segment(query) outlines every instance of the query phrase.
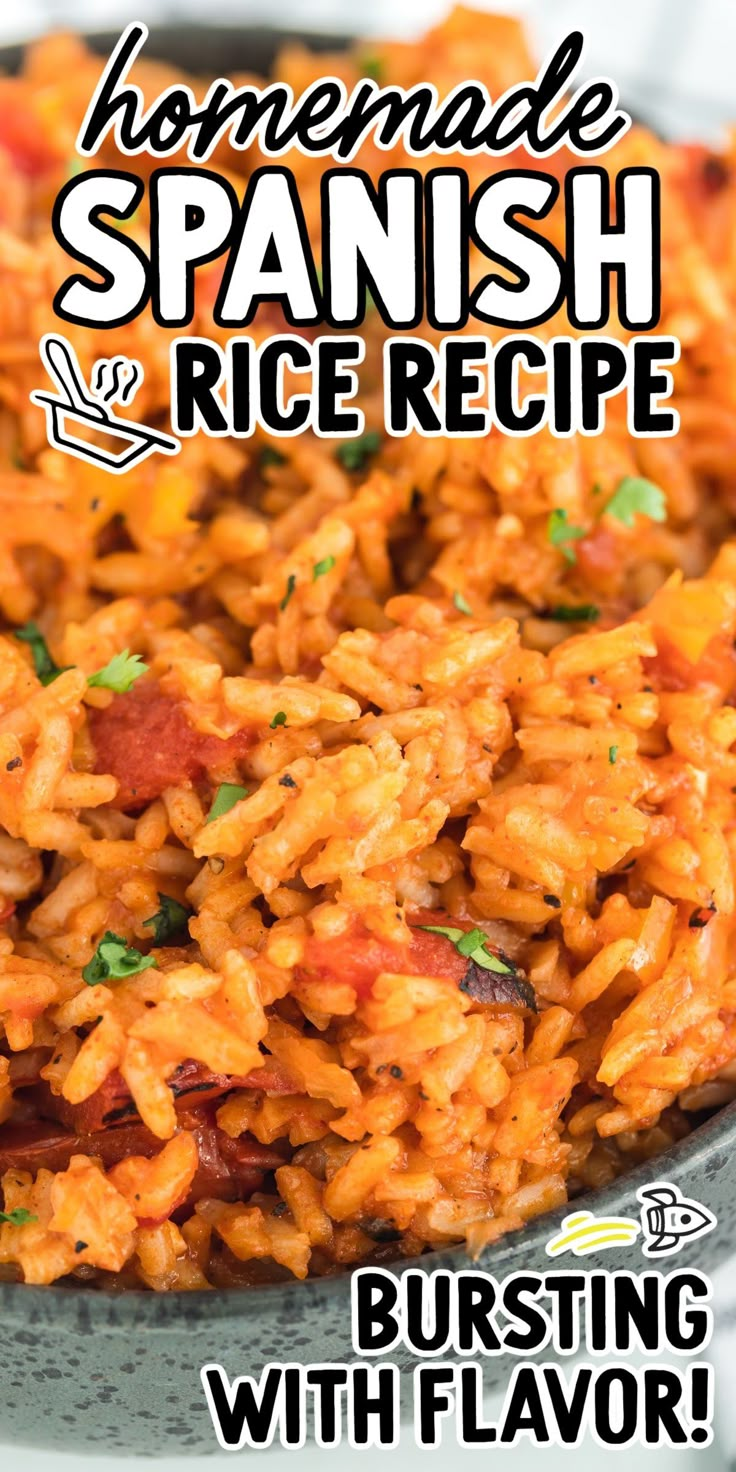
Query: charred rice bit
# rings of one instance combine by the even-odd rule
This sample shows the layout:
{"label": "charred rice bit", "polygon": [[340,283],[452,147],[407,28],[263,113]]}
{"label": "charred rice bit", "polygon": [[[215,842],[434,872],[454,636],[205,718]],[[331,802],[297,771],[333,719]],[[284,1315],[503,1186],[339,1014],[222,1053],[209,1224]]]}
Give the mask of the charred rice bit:
{"label": "charred rice bit", "polygon": [[[0,1274],[43,1285],[69,1276],[98,1287],[199,1290],[321,1274],[465,1241],[475,1255],[526,1221],[610,1180],[688,1133],[692,1120],[736,1097],[735,859],[736,855],[736,542],[733,538],[736,412],[732,237],[736,228],[735,141],[729,142],[718,192],[703,188],[704,150],[666,145],[636,126],[612,150],[610,168],[653,163],[663,179],[663,329],[683,339],[674,389],[683,429],[677,440],[631,439],[615,399],[602,437],[387,440],[355,471],[322,439],[234,441],[193,437],[166,466],[152,460],[118,478],[48,449],[28,398],[62,263],[45,221],[101,64],[78,41],[41,40],[21,77],[0,82],[36,151],[0,139],[4,210],[0,276],[0,615]],[[472,67],[494,96],[536,71],[515,22],[459,10],[415,46],[382,45],[386,76],[399,85],[431,77],[442,94]],[[139,411],[167,420],[168,339],[143,316],[116,333],[116,348],[145,364]],[[605,510],[623,479],[650,479],[666,498],[666,521],[639,514],[631,527]],[[380,353],[386,330],[369,311],[360,399],[370,429],[381,424]],[[299,93],[324,71],[324,60],[290,46],[274,73]],[[87,680],[126,649],[148,668],[121,694]],[[199,271],[194,331],[209,337],[221,262]],[[311,232],[318,238],[318,163],[293,155]],[[554,510],[582,529],[571,561],[547,537]],[[220,144],[215,161],[241,186],[260,160]],[[34,622],[57,675],[42,684],[23,626]],[[110,348],[103,332],[74,336],[85,372]],[[349,88],[360,76],[360,50],[329,59]],[[463,158],[474,186],[506,159]],[[280,328],[272,305],[250,329],[259,341]],[[161,88],[158,68],[140,66],[149,97]],[[147,239],[146,201],[128,228]],[[357,160],[375,173],[383,161],[369,148]],[[559,239],[559,209],[542,226]]]}

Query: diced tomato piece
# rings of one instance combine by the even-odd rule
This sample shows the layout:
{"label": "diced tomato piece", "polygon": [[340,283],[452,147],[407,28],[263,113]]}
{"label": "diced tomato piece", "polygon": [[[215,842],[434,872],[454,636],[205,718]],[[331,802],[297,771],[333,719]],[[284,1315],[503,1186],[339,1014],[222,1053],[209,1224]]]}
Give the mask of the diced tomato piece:
{"label": "diced tomato piece", "polygon": [[284,1162],[284,1155],[278,1149],[260,1142],[248,1133],[234,1139],[216,1126],[212,1126],[217,1136],[218,1149],[233,1175],[238,1176],[241,1172],[255,1169],[265,1172],[279,1168]]}
{"label": "diced tomato piece", "polygon": [[28,177],[38,177],[60,163],[61,157],[58,149],[34,106],[26,83],[20,78],[1,78],[0,83],[0,147],[10,159],[16,169]]}
{"label": "diced tomato piece", "polygon": [[0,1175],[9,1170],[29,1171],[35,1174],[39,1169],[44,1168],[56,1172],[67,1168],[71,1156],[79,1146],[79,1139],[62,1126],[43,1120],[25,1123],[5,1124],[0,1128]]}
{"label": "diced tomato piece", "polygon": [[[185,1061],[169,1080],[178,1112],[191,1109],[193,1105],[200,1107],[235,1089],[259,1089],[271,1095],[300,1093],[299,1084],[275,1058],[264,1056],[264,1066],[241,1076],[214,1073],[192,1059]],[[135,1122],[138,1118],[137,1110],[128,1087],[119,1071],[114,1070],[88,1099],[77,1105],[70,1104],[61,1096],[54,1096],[47,1086],[41,1085],[35,1095],[36,1105],[43,1114],[55,1118],[78,1134],[91,1134]]]}
{"label": "diced tomato piece", "polygon": [[61,1095],[55,1095],[47,1088],[35,1091],[34,1098],[39,1112],[51,1118],[55,1118],[79,1135],[93,1134],[116,1125],[134,1123],[138,1118],[137,1111],[129,1090],[121,1074],[116,1070],[111,1072],[100,1087],[87,1099],[76,1105],[71,1104]]}
{"label": "diced tomato piece", "polygon": [[205,1197],[215,1196],[223,1200],[246,1200],[255,1191],[263,1186],[265,1174],[284,1164],[284,1157],[276,1150],[260,1143],[248,1135],[233,1139],[212,1123],[199,1123],[190,1131],[197,1146],[199,1161],[197,1170],[186,1194],[164,1217],[140,1219],[140,1226],[154,1227],[178,1213],[185,1215],[197,1201]]}
{"label": "diced tomato piece", "polygon": [[251,732],[240,732],[226,740],[201,733],[189,724],[182,704],[164,694],[156,681],[145,681],[124,694],[115,696],[107,709],[90,711],[89,724],[96,755],[95,772],[115,775],[120,789],[113,805],[124,810],[134,810],[157,798],[168,787],[192,782],[236,759],[244,757],[255,739]]}
{"label": "diced tomato piece", "polygon": [[175,1096],[177,1107],[185,1107],[192,1096],[197,1095],[197,1103],[218,1097],[233,1089],[256,1089],[270,1095],[287,1095],[301,1092],[299,1084],[276,1058],[269,1055],[264,1057],[263,1066],[252,1070],[246,1075],[229,1075],[212,1073],[203,1065],[192,1060],[184,1062],[169,1081]]}
{"label": "diced tomato piece", "polygon": [[575,544],[578,565],[584,576],[592,579],[602,578],[608,582],[618,571],[620,564],[620,545],[615,535],[603,525],[599,524],[587,535]]}
{"label": "diced tomato piece", "polygon": [[657,639],[658,651],[656,655],[643,661],[648,676],[657,691],[677,692],[709,685],[715,687],[723,698],[729,697],[736,688],[736,652],[729,636],[722,634],[716,635],[710,642],[699,660],[694,664],[659,630]]}
{"label": "diced tomato piece", "polygon": [[468,967],[467,958],[460,955],[454,945],[447,937],[424,930],[422,926],[449,926],[468,931],[473,928],[472,922],[451,918],[443,913],[427,911],[413,914],[408,918],[412,929],[410,953],[413,971],[439,979],[446,978],[457,985],[463,979]]}
{"label": "diced tomato piece", "polygon": [[263,1145],[250,1136],[232,1139],[216,1125],[199,1125],[192,1132],[196,1141],[199,1155],[199,1165],[184,1206],[187,1210],[200,1199],[213,1196],[223,1200],[244,1200],[263,1186],[265,1174],[285,1163],[284,1155],[271,1147]]}
{"label": "diced tomato piece", "polygon": [[[3,1126],[0,1130],[0,1174],[7,1170],[26,1170],[34,1174],[41,1168],[57,1172],[67,1169],[71,1156],[79,1153],[101,1159],[106,1170],[130,1156],[153,1157],[162,1149],[162,1142],[143,1125],[129,1125],[99,1132],[92,1136],[76,1133],[43,1120],[31,1123]],[[205,1196],[215,1196],[223,1200],[244,1200],[263,1185],[265,1173],[284,1164],[284,1155],[248,1136],[233,1140],[212,1122],[206,1111],[200,1111],[189,1120],[199,1156],[199,1164],[186,1199],[179,1207],[183,1212]]]}
{"label": "diced tomato piece", "polygon": [[304,962],[298,971],[306,978],[315,976],[327,981],[349,983],[361,999],[369,994],[379,973],[392,972],[427,975],[458,984],[467,970],[467,962],[446,937],[415,928],[421,925],[452,925],[470,929],[470,925],[433,912],[423,912],[411,917],[412,930],[410,944],[403,946],[378,938],[359,922],[338,936],[328,940],[310,936],[307,942]]}
{"label": "diced tomato piece", "polygon": [[307,939],[303,963],[296,972],[301,979],[319,979],[327,982],[347,983],[355,989],[359,997],[369,994],[377,975],[383,971],[400,972],[410,970],[410,948],[396,946],[373,935],[360,922],[333,938],[322,939],[312,935]]}

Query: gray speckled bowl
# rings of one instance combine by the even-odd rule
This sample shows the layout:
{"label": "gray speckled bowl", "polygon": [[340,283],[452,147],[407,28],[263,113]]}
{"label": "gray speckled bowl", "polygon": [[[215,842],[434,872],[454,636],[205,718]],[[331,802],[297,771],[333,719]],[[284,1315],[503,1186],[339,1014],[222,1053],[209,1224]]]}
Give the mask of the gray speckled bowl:
{"label": "gray speckled bowl", "polygon": [[[0,1285],[0,1314],[4,1343],[0,1381],[0,1442],[32,1443],[64,1450],[172,1454],[218,1450],[198,1372],[204,1363],[221,1362],[231,1379],[242,1373],[257,1376],[269,1361],[349,1362],[353,1357],[350,1334],[350,1276],[335,1278],[224,1292],[160,1296],[143,1292],[118,1295],[81,1290]],[[659,1264],[665,1271],[690,1264],[708,1272],[736,1249],[732,1157],[736,1140],[736,1103],[722,1111],[671,1150],[599,1192],[574,1202],[602,1214],[638,1215],[636,1187],[666,1179],[717,1213],[718,1228]],[[476,1265],[500,1278],[515,1270],[545,1271],[551,1266],[544,1247],[570,1208],[566,1207],[544,1217],[485,1252]],[[583,1264],[641,1271],[647,1264],[638,1246],[611,1249]],[[471,1266],[463,1249],[452,1249],[421,1259],[426,1268]],[[483,1362],[486,1386],[506,1380],[509,1363],[492,1357]],[[413,1357],[396,1352],[390,1358],[410,1371]],[[417,1262],[395,1264],[396,1274]],[[403,1377],[408,1403],[409,1377]]]}
{"label": "gray speckled bowl", "polygon": [[[270,1361],[298,1360],[306,1363],[353,1360],[350,1332],[350,1276],[335,1278],[228,1292],[160,1296],[143,1292],[120,1295],[77,1289],[0,1284],[0,1317],[4,1339],[0,1373],[0,1443],[33,1444],[61,1450],[150,1454],[212,1452],[218,1450],[198,1372],[208,1362],[221,1362],[231,1378],[243,1373],[257,1376]],[[638,1216],[636,1188],[657,1179],[670,1181],[719,1215],[717,1229],[666,1261],[667,1266],[695,1265],[707,1272],[736,1249],[736,1215],[733,1211],[731,1156],[736,1142],[736,1102],[664,1155],[576,1205],[603,1213]],[[290,37],[283,31],[182,26],[151,31],[147,51],[192,71],[268,70],[275,48]],[[570,1208],[566,1207],[537,1220],[484,1253],[476,1265],[500,1278],[515,1270],[545,1271],[551,1264],[544,1247]],[[641,1270],[645,1263],[638,1246],[607,1250],[603,1259],[589,1259],[587,1264]],[[460,1248],[422,1258],[425,1267],[468,1267],[470,1261]],[[508,1363],[492,1358],[483,1362],[486,1386],[506,1380]],[[341,45],[343,36],[299,36],[317,50]],[[22,48],[0,50],[0,68],[12,70],[19,64]],[[89,38],[96,49],[107,54],[117,38],[117,33]],[[406,1371],[414,1366],[410,1354],[390,1356]],[[395,1264],[397,1275],[417,1261]]]}

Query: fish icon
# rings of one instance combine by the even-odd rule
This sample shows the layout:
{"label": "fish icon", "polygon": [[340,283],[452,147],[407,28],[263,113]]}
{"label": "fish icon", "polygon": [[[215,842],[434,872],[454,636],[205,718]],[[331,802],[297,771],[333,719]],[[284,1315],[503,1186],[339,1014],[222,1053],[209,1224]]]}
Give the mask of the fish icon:
{"label": "fish icon", "polygon": [[717,1224],[717,1217],[704,1205],[682,1195],[678,1188],[667,1182],[658,1182],[650,1186],[637,1190],[637,1198],[641,1204],[642,1250],[645,1256],[652,1257],[671,1255],[679,1251],[685,1243],[703,1236],[714,1229]]}

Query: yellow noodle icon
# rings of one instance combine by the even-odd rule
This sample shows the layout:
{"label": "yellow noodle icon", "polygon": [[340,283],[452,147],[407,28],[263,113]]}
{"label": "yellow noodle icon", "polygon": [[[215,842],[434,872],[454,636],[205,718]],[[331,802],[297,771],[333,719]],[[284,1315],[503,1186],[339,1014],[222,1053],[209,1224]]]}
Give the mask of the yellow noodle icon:
{"label": "yellow noodle icon", "polygon": [[546,1252],[550,1257],[569,1251],[578,1256],[621,1244],[633,1245],[640,1230],[640,1224],[632,1219],[620,1217],[597,1218],[591,1211],[585,1211],[565,1217],[558,1234],[547,1243]]}

